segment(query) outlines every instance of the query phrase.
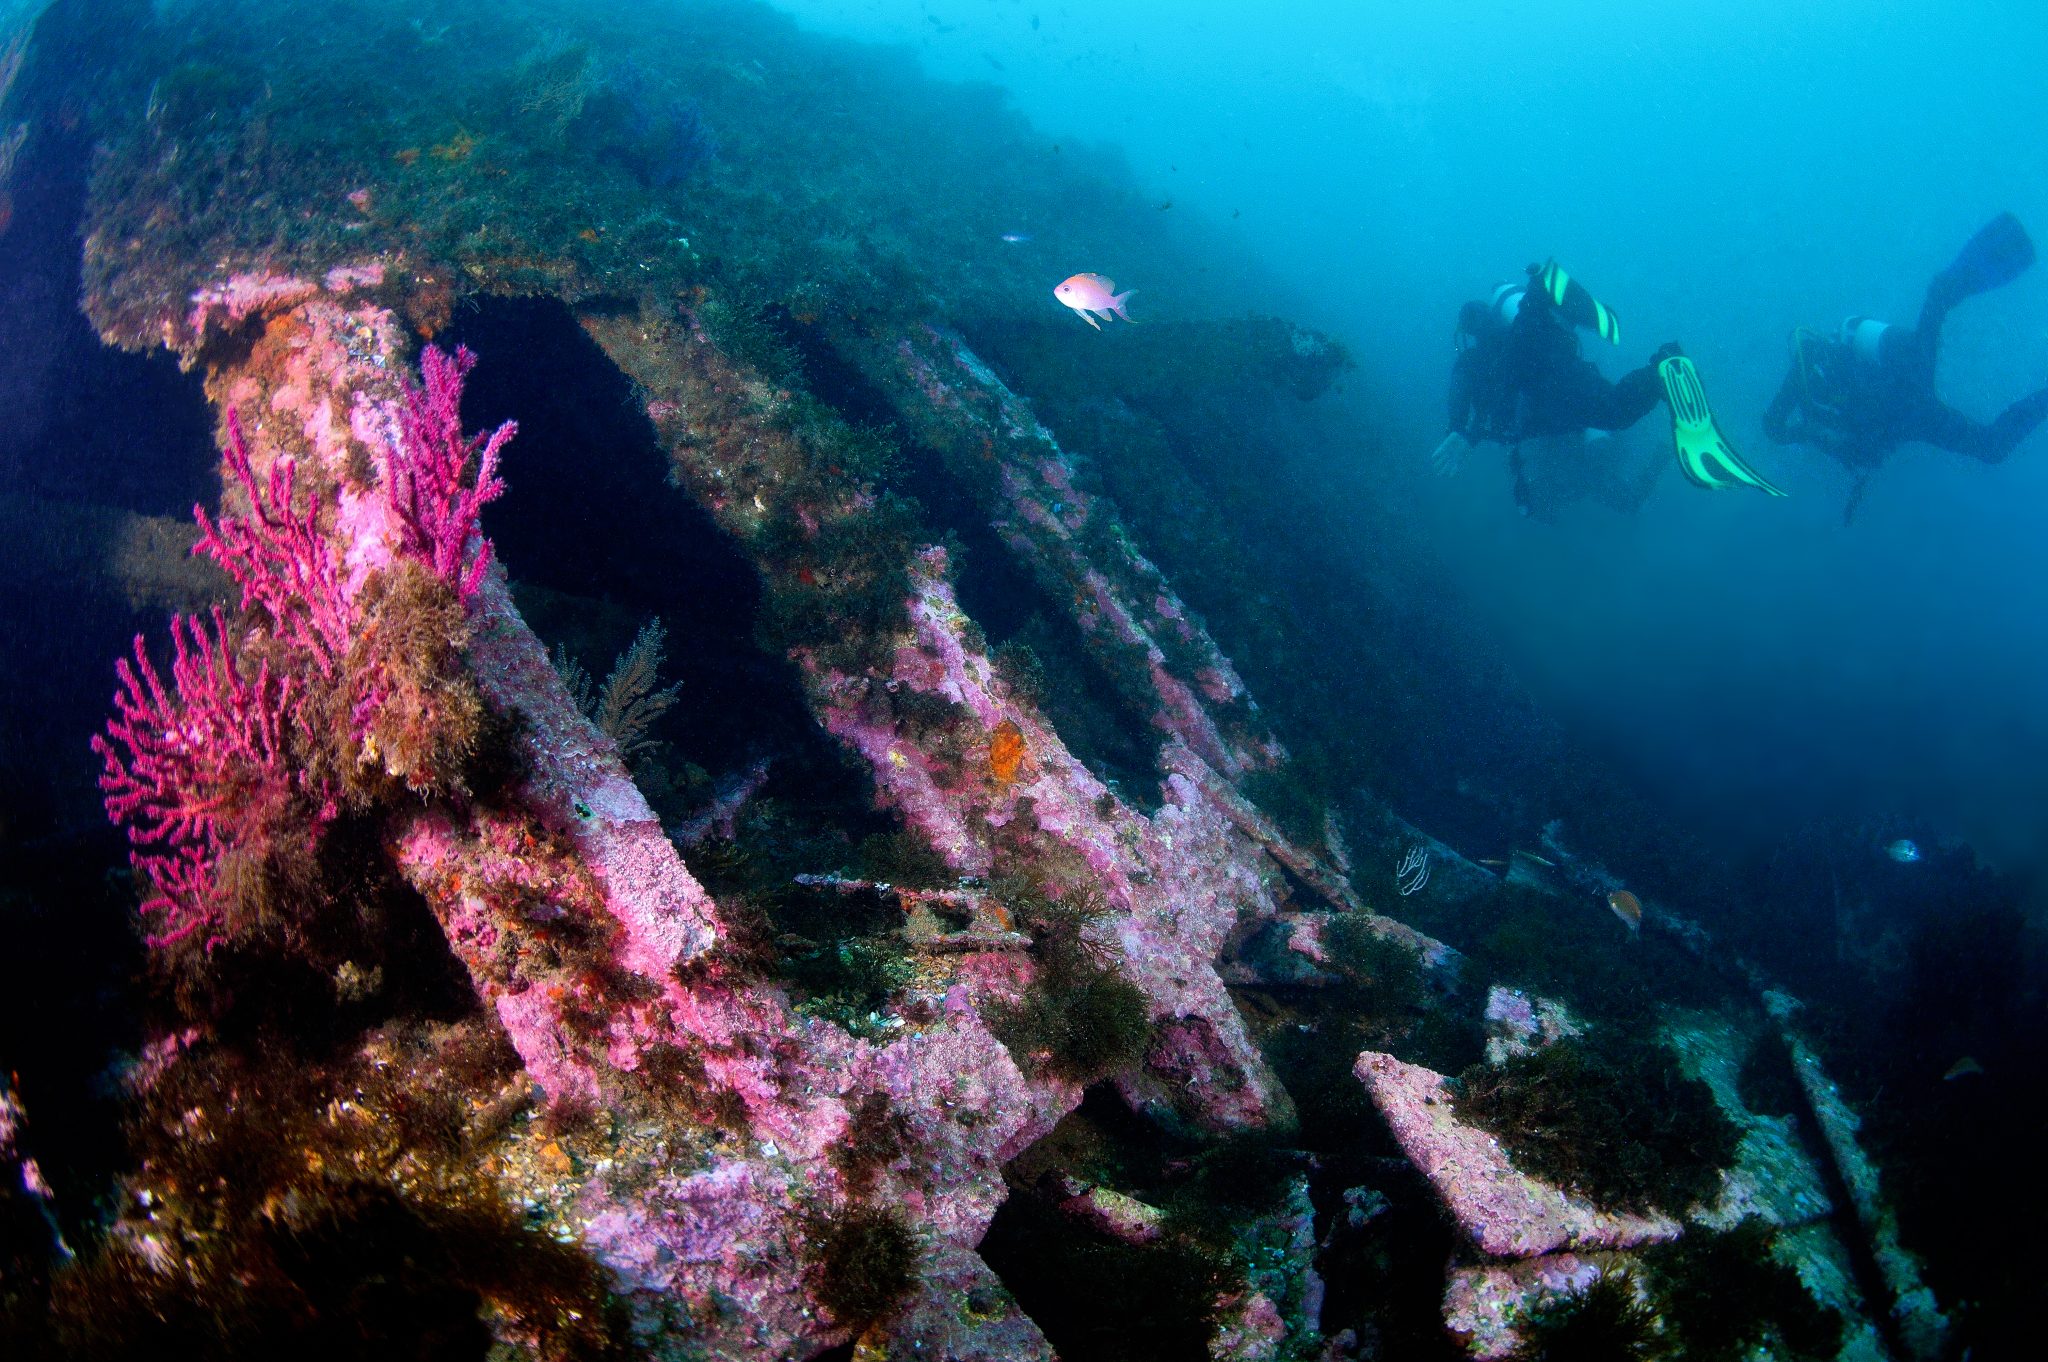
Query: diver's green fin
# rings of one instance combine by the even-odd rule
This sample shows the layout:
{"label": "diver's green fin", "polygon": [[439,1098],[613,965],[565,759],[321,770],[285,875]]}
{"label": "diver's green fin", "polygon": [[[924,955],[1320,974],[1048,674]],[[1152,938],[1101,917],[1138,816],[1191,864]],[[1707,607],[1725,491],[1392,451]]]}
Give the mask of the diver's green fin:
{"label": "diver's green fin", "polygon": [[1711,489],[1745,484],[1775,497],[1786,495],[1747,465],[1719,431],[1691,360],[1682,355],[1671,355],[1656,366],[1672,416],[1674,442],[1680,466],[1686,477],[1697,485]]}
{"label": "diver's green fin", "polygon": [[1968,241],[1945,272],[1959,296],[1969,296],[2002,286],[2015,280],[2035,262],[2035,249],[2024,228],[2012,213],[2005,212],[1992,219]]}
{"label": "diver's green fin", "polygon": [[1548,295],[1568,322],[1575,326],[1591,329],[1612,344],[1620,345],[1619,319],[1553,260],[1547,262],[1538,276],[1539,287]]}

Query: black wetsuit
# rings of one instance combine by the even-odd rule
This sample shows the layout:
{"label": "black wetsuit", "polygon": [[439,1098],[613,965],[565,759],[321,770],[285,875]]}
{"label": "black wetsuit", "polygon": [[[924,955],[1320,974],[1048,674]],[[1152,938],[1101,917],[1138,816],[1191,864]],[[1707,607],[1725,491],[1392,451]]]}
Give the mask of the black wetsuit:
{"label": "black wetsuit", "polygon": [[2018,400],[1988,424],[1977,422],[1946,405],[1935,393],[1935,373],[1941,329],[1949,312],[1964,295],[1942,275],[1930,285],[1918,323],[1912,330],[1894,326],[1885,332],[1874,361],[1857,355],[1848,343],[1837,338],[1798,337],[1791,368],[1762,419],[1765,433],[1775,444],[1801,442],[1818,445],[1849,468],[1866,471],[1878,467],[1901,443],[1920,442],[1996,465],[2048,417],[2048,386]]}
{"label": "black wetsuit", "polygon": [[[1551,508],[1536,503],[1553,499],[1533,492],[1522,444],[1576,435],[1585,430],[1620,431],[1637,423],[1664,397],[1654,362],[1611,382],[1580,354],[1577,334],[1539,290],[1527,291],[1512,323],[1480,326],[1456,358],[1449,383],[1449,429],[1472,442],[1491,441],[1508,445],[1515,504],[1525,513],[1547,519]],[[1603,470],[1611,486],[1602,498],[1622,512],[1633,512],[1647,498],[1663,465],[1659,461],[1642,474],[1620,476],[1615,468]],[[1477,315],[1491,318],[1491,310],[1479,306]]]}
{"label": "black wetsuit", "polygon": [[1487,330],[1459,353],[1451,373],[1448,427],[1474,442],[1488,440],[1509,444],[1584,430],[1618,431],[1632,426],[1656,406],[1664,394],[1654,364],[1630,372],[1616,382],[1604,378],[1594,363],[1581,357],[1577,334],[1536,291],[1530,290],[1512,324]]}

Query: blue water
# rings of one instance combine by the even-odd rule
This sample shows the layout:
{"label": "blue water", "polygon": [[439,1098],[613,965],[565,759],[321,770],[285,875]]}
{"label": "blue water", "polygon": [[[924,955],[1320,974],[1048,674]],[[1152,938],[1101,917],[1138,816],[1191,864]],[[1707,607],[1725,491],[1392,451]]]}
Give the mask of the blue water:
{"label": "blue water", "polygon": [[[1062,596],[1005,549],[974,486],[862,366],[856,331],[945,319],[1028,401],[1235,660],[1295,761],[1245,777],[1242,792],[1299,841],[1346,833],[1362,897],[1465,952],[1468,988],[1410,999],[1396,979],[1246,1001],[1299,1103],[1322,1194],[1385,1181],[1400,1202],[1376,1267],[1355,1244],[1324,1263],[1336,1319],[1386,1315],[1436,1344],[1447,1228],[1344,1076],[1366,1043],[1456,1071],[1489,982],[1551,978],[1617,1009],[1594,1022],[1653,1050],[1652,1004],[1731,1003],[1713,966],[1739,958],[1801,998],[1935,1288],[1985,1362],[2001,1330],[2033,1329],[2034,1276],[1981,1226],[1984,1205],[2043,1198],[2034,1105],[2047,1082],[2048,656],[2042,577],[2048,429],[1998,467],[1909,446],[1882,467],[1847,524],[1851,476],[1818,451],[1770,444],[1759,420],[1786,369],[1787,332],[1865,314],[1911,323],[1929,278],[1986,219],[2009,209],[2048,245],[2048,155],[2038,145],[2048,9],[2018,4],[1709,5],[773,0],[811,31],[897,49],[894,58],[792,38],[741,0],[518,0],[497,11],[427,0],[396,8],[276,4],[249,33],[194,0],[62,0],[48,9],[54,70],[134,46],[145,78],[99,80],[108,108],[56,100],[0,198],[0,751],[0,1072],[32,1100],[67,1224],[85,1244],[150,1130],[125,1149],[115,1088],[103,1081],[178,1009],[319,1047],[370,1022],[316,947],[256,940],[184,963],[220,994],[178,992],[142,944],[88,747],[130,636],[163,650],[165,612],[186,556],[161,529],[219,494],[214,399],[134,318],[222,243],[449,255],[492,290],[624,287],[577,302],[599,333],[649,270],[730,358],[835,421],[913,431],[894,449],[846,438],[884,491],[917,498],[917,534],[948,538],[961,606],[1080,758],[1141,807],[1160,775],[1145,714],[1065,627]],[[470,427],[521,426],[485,528],[537,635],[596,672],[658,615],[675,632],[662,762],[636,773],[670,828],[733,826],[684,850],[809,1006],[856,973],[847,945],[897,928],[788,902],[785,878],[853,867],[900,884],[953,881],[820,727],[780,641],[810,605],[811,568],[698,506],[637,384],[554,297],[445,296],[420,287],[407,318],[483,356],[464,410]],[[1675,471],[1663,407],[1589,454],[1665,470],[1633,513],[1586,498],[1519,515],[1500,447],[1475,449],[1455,477],[1434,472],[1458,306],[1554,256],[1622,318],[1622,344],[1583,343],[1613,378],[1682,341],[1734,443],[1787,497],[1692,488]],[[2048,380],[2048,264],[1956,310],[1944,335],[1941,394],[1980,420]],[[461,1010],[473,991],[420,899],[366,874],[360,926],[391,962],[391,1007]],[[1509,872],[1503,893],[1441,856],[1430,895],[1385,873],[1422,843],[1386,832],[1381,801],[1436,840]],[[1134,318],[1092,333],[1054,300],[1054,284],[1081,271],[1113,276]],[[1357,362],[1324,394],[1326,348],[1277,326],[1167,326],[1253,315],[1320,327]],[[838,1024],[879,1026],[901,989],[879,963]],[[112,570],[91,557],[130,512],[158,534]],[[1802,1110],[1787,1069],[1744,1075],[1771,1113]],[[253,986],[273,945],[303,1018]],[[1623,930],[1601,901],[1623,883],[1653,910]],[[587,18],[593,84],[557,74]],[[878,559],[900,549],[894,509],[862,530]],[[1011,1223],[1014,1275],[1027,1281],[1041,1240]],[[986,86],[963,97],[923,87],[902,51],[938,80]],[[0,0],[2,33],[45,0]],[[533,265],[565,241],[574,271]],[[1086,1304],[1143,1319],[1123,1294]],[[1140,1163],[1168,1146],[1126,1134]]]}
{"label": "blue water", "polygon": [[[1927,279],[1983,221],[2004,208],[2048,233],[2048,156],[2038,130],[2048,12],[2029,4],[1670,5],[1609,3],[1362,6],[1334,0],[1054,3],[1025,0],[780,0],[779,7],[821,31],[913,46],[936,76],[997,83],[1049,135],[1119,144],[1141,182],[1271,281],[1244,290],[1153,274],[1142,260],[1074,261],[1141,289],[1136,314],[1280,312],[1329,328],[1362,362],[1349,395],[1387,439],[1330,475],[1337,516],[1355,516],[1362,541],[1391,533],[1424,552],[1469,627],[1507,647],[1521,683],[1700,831],[1737,843],[1774,838],[1812,817],[1913,819],[2008,864],[2030,863],[2048,831],[2048,719],[2041,513],[2048,500],[2048,433],[2035,436],[2000,468],[1909,445],[1873,479],[1853,526],[1841,524],[1849,476],[1817,452],[1768,445],[1758,420],[1784,371],[1791,327],[1832,328],[1852,312],[1911,322]],[[1543,526],[1514,515],[1499,448],[1479,452],[1455,481],[1429,475],[1456,306],[1554,254],[1623,317],[1624,345],[1602,360],[1613,377],[1674,338],[1695,358],[1728,435],[1790,498],[1705,494],[1669,475],[1635,518],[1588,506]],[[2048,267],[1958,309],[1945,336],[1940,388],[1952,405],[1983,420],[2048,377]],[[1661,408],[1631,438],[1662,441]]]}

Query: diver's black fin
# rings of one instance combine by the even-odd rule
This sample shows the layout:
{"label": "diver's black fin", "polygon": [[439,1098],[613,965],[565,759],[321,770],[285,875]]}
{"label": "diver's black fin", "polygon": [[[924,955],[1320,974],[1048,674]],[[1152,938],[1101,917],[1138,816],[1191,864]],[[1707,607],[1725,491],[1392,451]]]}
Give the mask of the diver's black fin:
{"label": "diver's black fin", "polygon": [[2010,283],[2032,266],[2036,257],[2035,248],[2022,225],[2012,213],[2005,212],[1992,219],[1971,238],[1944,273],[1957,298],[1972,296]]}

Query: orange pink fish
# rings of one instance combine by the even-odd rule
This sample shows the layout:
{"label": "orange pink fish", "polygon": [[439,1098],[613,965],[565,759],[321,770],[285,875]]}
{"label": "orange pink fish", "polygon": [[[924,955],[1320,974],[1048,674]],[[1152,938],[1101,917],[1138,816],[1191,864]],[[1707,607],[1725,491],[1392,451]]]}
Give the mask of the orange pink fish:
{"label": "orange pink fish", "polygon": [[1074,311],[1097,330],[1102,329],[1095,318],[1107,320],[1114,316],[1128,322],[1132,320],[1125,311],[1125,303],[1137,290],[1128,290],[1121,294],[1114,293],[1114,281],[1099,274],[1081,273],[1070,277],[1054,288],[1055,298]]}

